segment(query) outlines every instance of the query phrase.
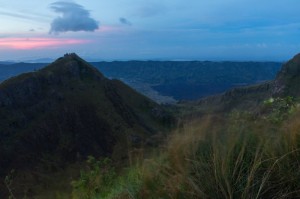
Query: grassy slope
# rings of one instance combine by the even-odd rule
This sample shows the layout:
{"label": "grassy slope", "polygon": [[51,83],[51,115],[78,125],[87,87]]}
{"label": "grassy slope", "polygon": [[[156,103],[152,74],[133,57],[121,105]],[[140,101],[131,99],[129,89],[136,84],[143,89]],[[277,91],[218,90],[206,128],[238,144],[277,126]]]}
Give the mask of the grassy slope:
{"label": "grassy slope", "polygon": [[[73,192],[73,198],[210,198],[214,199],[233,198],[300,198],[300,130],[300,108],[299,99],[290,96],[299,97],[299,76],[292,73],[288,76],[281,76],[281,81],[276,80],[269,83],[246,88],[236,89],[221,96],[212,97],[207,100],[206,104],[202,101],[196,108],[189,110],[188,114],[196,112],[194,119],[183,122],[169,138],[158,154],[153,154],[152,158],[142,159],[139,164],[133,165],[120,177],[106,178],[114,173],[114,169],[107,171],[102,164],[88,170],[86,177],[90,183],[86,184],[75,184]],[[299,61],[291,60],[282,71],[293,69],[295,65],[299,68]],[[98,169],[98,174],[94,176],[88,174]],[[200,108],[208,104],[210,107]],[[75,182],[80,182],[82,178]]]}
{"label": "grassy slope", "polygon": [[[79,179],[73,191],[73,198],[176,198],[211,198],[215,199],[232,198],[300,198],[300,161],[300,109],[299,104],[285,110],[286,116],[279,121],[274,119],[274,113],[278,107],[275,103],[272,111],[260,116],[254,115],[248,112],[233,112],[226,115],[211,115],[187,123],[173,133],[159,154],[153,154],[153,158],[144,159],[137,165],[133,165],[119,177],[114,176],[114,169],[107,170],[106,166],[102,164],[90,168],[85,176],[89,184],[80,183],[83,178]],[[97,170],[97,175],[91,175]]]}

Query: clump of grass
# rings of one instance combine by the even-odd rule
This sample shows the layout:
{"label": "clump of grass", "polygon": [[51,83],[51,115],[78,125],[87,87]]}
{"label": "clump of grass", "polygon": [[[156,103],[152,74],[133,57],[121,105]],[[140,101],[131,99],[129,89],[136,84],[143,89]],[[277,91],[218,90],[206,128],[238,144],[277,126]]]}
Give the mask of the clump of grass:
{"label": "clump of grass", "polygon": [[300,128],[299,119],[300,113],[293,115],[292,120],[285,121],[283,125],[274,130],[272,121],[268,122],[259,118],[253,119],[249,119],[249,115],[235,113],[226,119],[210,118],[203,121],[198,121],[189,127],[183,128],[182,132],[173,135],[168,144],[166,150],[160,158],[145,162],[143,176],[143,186],[140,192],[142,198],[182,198],[285,198],[295,198],[300,197]]}

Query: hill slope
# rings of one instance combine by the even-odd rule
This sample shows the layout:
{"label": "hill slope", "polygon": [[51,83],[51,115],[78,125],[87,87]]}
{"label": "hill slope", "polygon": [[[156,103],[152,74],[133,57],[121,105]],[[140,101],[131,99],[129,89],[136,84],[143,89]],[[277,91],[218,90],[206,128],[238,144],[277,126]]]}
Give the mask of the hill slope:
{"label": "hill slope", "polygon": [[286,63],[278,74],[273,84],[273,87],[272,94],[275,95],[283,96],[288,95],[296,97],[300,97],[300,54],[298,54],[292,59]]}
{"label": "hill slope", "polygon": [[182,105],[184,109],[188,108],[195,110],[196,106],[199,113],[204,112],[225,112],[233,109],[250,110],[256,110],[262,104],[264,100],[271,98],[281,97],[285,97],[289,96],[295,98],[300,97],[300,54],[298,54],[285,64],[283,65],[281,69],[278,73],[275,79],[267,82],[245,87],[234,88],[219,95],[211,96],[197,101],[191,102],[183,102]]}
{"label": "hill slope", "polygon": [[170,124],[171,118],[159,105],[141,95],[118,80],[110,80],[106,78],[96,69],[74,54],[67,54],[48,66],[35,72],[23,74],[0,84],[0,176],[6,175],[8,169],[30,169],[46,162],[56,165],[67,165],[68,163],[85,159],[87,155],[104,156],[112,156],[117,159],[126,157],[128,148],[145,144],[153,135],[166,129],[166,125]]}

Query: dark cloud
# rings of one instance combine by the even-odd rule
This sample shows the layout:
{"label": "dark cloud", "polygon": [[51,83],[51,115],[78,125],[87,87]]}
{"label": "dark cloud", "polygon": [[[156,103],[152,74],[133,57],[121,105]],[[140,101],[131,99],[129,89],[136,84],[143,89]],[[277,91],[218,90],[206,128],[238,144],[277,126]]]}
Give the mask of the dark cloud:
{"label": "dark cloud", "polygon": [[50,33],[58,33],[70,31],[76,32],[77,31],[93,31],[99,28],[98,23],[97,21],[90,17],[90,12],[87,10],[82,6],[73,2],[58,1],[60,2],[51,3],[50,7],[54,12],[62,14],[62,16],[56,18],[52,21],[51,26]]}
{"label": "dark cloud", "polygon": [[120,23],[122,23],[122,24],[131,26],[133,24],[125,18],[121,17],[122,18],[119,18]]}

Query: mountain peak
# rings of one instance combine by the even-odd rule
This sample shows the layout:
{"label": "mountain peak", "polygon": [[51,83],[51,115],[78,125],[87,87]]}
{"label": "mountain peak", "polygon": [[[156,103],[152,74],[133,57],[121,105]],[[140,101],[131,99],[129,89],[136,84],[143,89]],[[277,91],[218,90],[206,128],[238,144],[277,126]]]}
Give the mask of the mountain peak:
{"label": "mountain peak", "polygon": [[85,62],[82,58],[75,53],[68,53],[64,54],[64,56],[58,59],[68,60],[71,61],[71,60],[76,61],[84,61]]}
{"label": "mountain peak", "polygon": [[87,62],[81,58],[75,53],[66,53],[64,56],[59,58],[49,65],[43,69],[41,71],[46,74],[50,75],[53,74],[57,76],[61,76],[62,75],[66,77],[85,79],[87,78],[90,79],[104,79],[104,78],[103,74],[94,67]]}
{"label": "mountain peak", "polygon": [[67,58],[71,58],[75,59],[76,58],[81,58],[75,53],[67,53],[63,55],[65,56],[63,57]]}

